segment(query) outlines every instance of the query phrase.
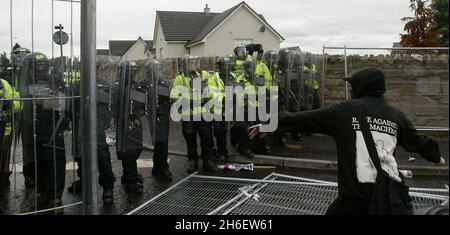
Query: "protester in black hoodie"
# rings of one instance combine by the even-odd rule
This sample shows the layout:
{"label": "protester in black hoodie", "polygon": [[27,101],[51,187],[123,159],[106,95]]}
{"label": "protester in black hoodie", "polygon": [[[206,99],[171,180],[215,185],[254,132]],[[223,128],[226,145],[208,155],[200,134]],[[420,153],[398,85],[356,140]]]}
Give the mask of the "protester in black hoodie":
{"label": "protester in black hoodie", "polygon": [[[434,163],[446,164],[441,156],[438,144],[430,138],[418,135],[410,120],[399,110],[388,103],[383,96],[385,92],[385,78],[381,69],[367,68],[354,73],[348,80],[351,85],[352,100],[317,110],[297,113],[283,113],[279,115],[279,126],[277,132],[286,130],[310,133],[320,133],[332,136],[336,142],[338,155],[338,180],[339,196],[327,210],[327,214],[368,214],[371,196],[377,173],[376,169],[372,164],[362,133],[359,129],[358,118],[364,112],[369,123],[371,132],[375,143],[382,167],[394,180],[401,181],[401,178],[394,155],[397,145],[402,146],[406,151],[418,153],[427,160]],[[255,138],[260,132],[261,124],[249,128],[251,138]]]}

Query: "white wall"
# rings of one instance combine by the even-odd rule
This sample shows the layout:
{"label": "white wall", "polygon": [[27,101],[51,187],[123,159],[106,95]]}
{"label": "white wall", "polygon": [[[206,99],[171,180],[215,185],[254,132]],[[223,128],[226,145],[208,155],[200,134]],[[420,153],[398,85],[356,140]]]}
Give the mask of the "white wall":
{"label": "white wall", "polygon": [[241,7],[206,39],[205,45],[200,44],[191,48],[191,54],[195,47],[199,47],[201,45],[204,47],[204,52],[203,56],[222,56],[233,53],[234,46],[233,43],[235,39],[253,39],[253,43],[259,43],[263,45],[265,51],[272,50],[278,51],[280,48],[280,40],[276,34],[273,33],[267,26],[265,32],[259,32],[260,29],[264,24],[258,19],[245,7]]}
{"label": "white wall", "polygon": [[202,43],[195,46],[191,47],[190,48],[190,54],[193,55],[202,56],[200,57],[205,56],[206,52],[205,54],[205,45],[206,44]]}
{"label": "white wall", "polygon": [[163,58],[177,58],[182,57],[190,52],[188,50],[185,46],[188,43],[186,42],[167,42],[166,47],[164,50],[164,54]]}
{"label": "white wall", "polygon": [[[187,54],[188,54],[188,49],[184,46],[188,43],[186,42],[169,42],[165,41],[165,40],[161,24],[160,23],[158,18],[158,16],[156,20],[157,22],[157,30],[156,37],[154,40],[154,44],[156,57],[157,59],[164,58],[176,58],[181,57]],[[162,56],[161,53],[161,48],[162,50]]]}
{"label": "white wall", "polygon": [[133,60],[145,60],[151,58],[151,54],[145,52],[146,48],[146,43],[141,40],[139,40],[136,44],[132,46],[128,52],[123,56],[123,58]]}

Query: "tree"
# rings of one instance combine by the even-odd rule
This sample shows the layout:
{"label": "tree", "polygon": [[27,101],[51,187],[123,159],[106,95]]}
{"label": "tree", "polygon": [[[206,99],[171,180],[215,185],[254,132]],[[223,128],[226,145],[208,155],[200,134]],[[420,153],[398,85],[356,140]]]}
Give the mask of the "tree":
{"label": "tree", "polygon": [[430,47],[439,46],[436,40],[437,36],[437,32],[430,30],[431,25],[432,21],[432,11],[427,4],[428,0],[410,0],[410,8],[414,13],[414,17],[406,17],[402,18],[402,21],[405,22],[404,31],[406,31],[406,34],[401,34],[401,39],[400,44],[404,47]]}
{"label": "tree", "polygon": [[5,68],[9,66],[10,62],[10,61],[7,56],[7,53],[6,52],[2,52],[4,53],[0,54],[0,68]]}
{"label": "tree", "polygon": [[443,46],[448,47],[449,45],[449,0],[432,0],[431,6],[432,12],[432,17],[431,30],[437,32],[437,36],[436,40],[439,45],[439,46]]}

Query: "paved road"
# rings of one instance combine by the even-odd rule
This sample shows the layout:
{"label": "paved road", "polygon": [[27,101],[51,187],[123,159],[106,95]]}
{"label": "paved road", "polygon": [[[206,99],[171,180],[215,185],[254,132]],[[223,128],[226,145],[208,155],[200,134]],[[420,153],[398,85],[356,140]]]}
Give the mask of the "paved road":
{"label": "paved road", "polygon": [[[121,165],[112,150],[113,156],[113,169],[115,173],[116,180],[115,187],[115,203],[110,206],[103,206],[101,203],[101,191],[100,187],[98,192],[99,198],[100,214],[125,214],[140,205],[162,192],[173,184],[189,175],[186,171],[188,163],[186,157],[176,156],[170,156],[169,162],[171,170],[174,176],[174,181],[171,183],[165,183],[157,182],[151,175],[151,168],[153,164],[151,158],[152,153],[148,151],[144,151],[139,162],[139,171],[142,175],[145,183],[144,194],[139,196],[131,196],[126,194],[120,183],[121,171]],[[0,198],[0,212],[6,214],[13,214],[30,211],[29,205],[33,203],[33,193],[25,190],[23,186],[23,176],[21,172],[16,172],[16,188],[14,194],[14,187],[11,187],[9,192],[3,194]],[[225,171],[213,174],[212,175],[220,176],[246,178],[262,178],[272,172],[317,179],[321,180],[336,181],[337,177],[334,172],[329,172],[280,168],[271,168],[267,169],[257,169],[251,172],[233,172]],[[449,178],[426,178],[422,177],[408,180],[408,184],[415,187],[428,187],[443,188],[443,184],[448,184]],[[74,166],[73,162],[67,165],[66,178],[66,188],[76,177],[73,170]],[[68,194],[66,190],[63,197],[63,201],[65,205],[81,201],[81,196]],[[65,214],[83,214],[82,210],[80,206],[65,209]],[[205,174],[201,170],[198,174]]]}

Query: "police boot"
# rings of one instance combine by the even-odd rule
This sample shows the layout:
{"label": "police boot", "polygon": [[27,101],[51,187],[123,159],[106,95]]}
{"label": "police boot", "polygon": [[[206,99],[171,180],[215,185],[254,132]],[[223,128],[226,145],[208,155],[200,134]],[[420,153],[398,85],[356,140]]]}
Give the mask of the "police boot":
{"label": "police boot", "polygon": [[292,133],[292,139],[296,141],[303,141],[303,139],[301,135],[302,134],[296,133]]}
{"label": "police boot", "polygon": [[27,189],[34,188],[35,186],[35,181],[32,177],[28,176],[29,177],[25,177],[25,186]]}
{"label": "police boot", "polygon": [[82,186],[82,181],[80,180],[78,180],[74,182],[68,187],[68,192],[72,194],[80,195],[81,194]]}
{"label": "police boot", "polygon": [[196,160],[189,160],[189,166],[187,171],[189,172],[187,173],[191,173],[189,174],[196,172],[198,170],[198,166],[196,165],[198,165]]}
{"label": "police boot", "polygon": [[265,145],[264,144],[263,149],[264,154],[271,154],[271,147],[269,145]]}
{"label": "police boot", "polygon": [[136,194],[142,194],[143,192],[143,185],[136,181],[132,182],[127,182],[125,185],[125,190],[127,193]]}
{"label": "police boot", "polygon": [[282,147],[287,147],[288,145],[287,139],[283,137],[281,138],[280,139],[280,143]]}
{"label": "police boot", "polygon": [[217,172],[219,171],[216,165],[212,162],[208,160],[204,160],[206,161],[203,161],[203,170],[211,172]]}
{"label": "police boot", "polygon": [[249,159],[253,159],[255,156],[251,150],[249,149],[242,151],[241,154],[242,155]]}
{"label": "police boot", "polygon": [[219,160],[221,163],[225,163],[229,160],[228,159],[227,155],[225,155],[221,154],[220,156],[219,154]]}
{"label": "police boot", "polygon": [[113,204],[114,200],[114,196],[113,189],[111,188],[107,188],[105,189],[104,187],[103,192],[102,198],[103,204],[104,205],[109,205]]}
{"label": "police boot", "polygon": [[11,173],[7,172],[8,173],[0,173],[0,190],[5,189],[10,186],[10,182],[9,178]]}
{"label": "police boot", "polygon": [[163,170],[156,171],[154,175],[152,171],[152,173],[155,177],[156,180],[166,182],[171,182],[173,180],[171,172],[167,169],[163,169]]}

